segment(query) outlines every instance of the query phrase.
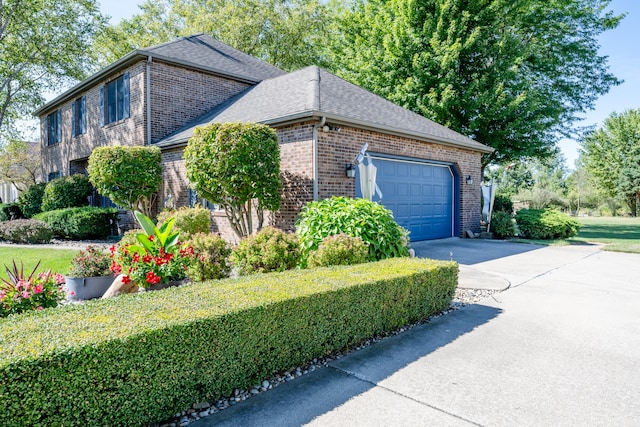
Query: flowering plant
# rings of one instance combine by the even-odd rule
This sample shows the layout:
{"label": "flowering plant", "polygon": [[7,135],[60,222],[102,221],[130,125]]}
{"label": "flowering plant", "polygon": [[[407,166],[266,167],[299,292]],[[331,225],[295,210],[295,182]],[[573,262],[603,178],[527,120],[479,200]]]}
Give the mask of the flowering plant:
{"label": "flowering plant", "polygon": [[111,274],[110,268],[111,262],[111,256],[96,246],[88,245],[84,251],[80,251],[78,255],[71,261],[68,277],[72,277],[76,278],[83,277],[92,277],[107,276]]}
{"label": "flowering plant", "polygon": [[5,266],[8,279],[2,279],[0,286],[0,317],[5,317],[11,314],[19,313],[30,310],[41,310],[45,308],[57,306],[66,296],[63,286],[65,281],[62,275],[53,273],[49,270],[36,274],[40,261],[28,276],[25,275],[22,263],[19,270],[14,260],[12,269]]}
{"label": "flowering plant", "polygon": [[158,228],[153,223],[150,219],[139,212],[134,212],[145,233],[135,235],[140,244],[129,244],[110,247],[112,261],[111,270],[117,274],[123,274],[122,282],[126,283],[133,282],[139,286],[146,288],[156,284],[162,284],[186,278],[186,269],[194,261],[194,253],[193,248],[182,244],[178,241],[179,233],[171,233],[174,218],[170,218]]}

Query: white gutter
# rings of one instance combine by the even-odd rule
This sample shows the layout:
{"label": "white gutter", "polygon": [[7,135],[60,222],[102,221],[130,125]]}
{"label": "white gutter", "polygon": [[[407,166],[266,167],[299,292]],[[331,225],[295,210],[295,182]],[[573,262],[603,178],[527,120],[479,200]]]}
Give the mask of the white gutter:
{"label": "white gutter", "polygon": [[312,145],[313,145],[313,193],[313,200],[317,201],[319,197],[318,180],[319,176],[318,169],[318,129],[324,125],[326,121],[326,117],[323,116],[318,123],[313,126],[313,135],[312,137],[313,141]]}
{"label": "white gutter", "polygon": [[146,67],[146,118],[147,130],[146,128],[147,136],[146,145],[151,145],[152,141],[151,140],[151,98],[150,93],[151,87],[150,68],[153,56],[149,55],[147,60]]}

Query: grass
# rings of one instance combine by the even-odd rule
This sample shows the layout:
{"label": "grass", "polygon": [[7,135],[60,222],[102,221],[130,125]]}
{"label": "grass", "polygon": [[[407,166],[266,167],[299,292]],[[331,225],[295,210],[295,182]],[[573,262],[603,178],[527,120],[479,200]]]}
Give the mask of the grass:
{"label": "grass", "polygon": [[10,247],[0,247],[0,260],[2,260],[0,266],[0,278],[7,278],[4,266],[11,266],[12,260],[15,260],[19,269],[21,260],[24,265],[24,272],[29,274],[40,260],[41,262],[38,268],[39,272],[50,268],[54,272],[64,274],[68,271],[71,259],[79,252],[75,250],[27,248],[12,246]]}

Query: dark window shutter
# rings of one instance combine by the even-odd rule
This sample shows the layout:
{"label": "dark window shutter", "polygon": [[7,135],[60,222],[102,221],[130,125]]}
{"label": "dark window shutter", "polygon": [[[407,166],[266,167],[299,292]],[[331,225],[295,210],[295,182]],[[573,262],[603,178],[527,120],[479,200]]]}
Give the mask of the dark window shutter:
{"label": "dark window shutter", "polygon": [[48,114],[45,118],[44,129],[44,136],[43,134],[45,145],[49,146],[49,138],[48,140],[49,132],[49,117]]}
{"label": "dark window shutter", "polygon": [[122,118],[125,119],[130,117],[130,76],[129,72],[125,72],[123,76],[123,113]]}
{"label": "dark window shutter", "polygon": [[78,102],[79,101],[73,101],[71,105],[71,120],[72,136],[77,136],[78,128],[77,130],[76,121],[76,116],[77,118],[76,110]]}
{"label": "dark window shutter", "polygon": [[104,117],[105,119],[105,100],[104,98],[105,86],[101,86],[100,89],[100,127],[104,126],[105,122]]}
{"label": "dark window shutter", "polygon": [[78,133],[82,134],[86,133],[86,96],[82,96],[80,99],[79,120],[80,132]]}
{"label": "dark window shutter", "polygon": [[56,113],[56,131],[57,141],[55,142],[61,142],[62,118],[62,111],[60,108]]}

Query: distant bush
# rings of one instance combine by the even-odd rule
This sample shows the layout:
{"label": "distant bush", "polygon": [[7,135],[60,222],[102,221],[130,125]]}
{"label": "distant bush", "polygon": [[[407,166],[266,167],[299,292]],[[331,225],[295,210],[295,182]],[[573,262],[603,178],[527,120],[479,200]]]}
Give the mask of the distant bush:
{"label": "distant bush", "polygon": [[21,193],[18,199],[18,204],[23,214],[26,218],[30,218],[42,211],[41,207],[44,194],[44,190],[47,184],[48,183],[38,183],[31,186]]}
{"label": "distant bush", "polygon": [[164,211],[159,214],[157,219],[159,223],[163,223],[171,217],[175,218],[173,229],[180,232],[181,241],[187,239],[188,237],[197,233],[209,233],[211,219],[209,210],[201,207],[196,207],[192,208],[188,207],[182,207],[174,211]]}
{"label": "distant bush", "polygon": [[369,251],[368,245],[361,238],[351,236],[344,234],[339,234],[325,238],[320,245],[318,249],[310,252],[307,263],[308,267],[315,267],[337,265],[352,265],[367,262]]}
{"label": "distant bush", "polygon": [[297,236],[292,233],[288,233],[273,227],[265,227],[261,231],[242,240],[238,246],[232,251],[232,261],[237,268],[240,275],[278,271],[282,271],[292,269],[298,264],[300,257],[300,251]]}
{"label": "distant bush", "polygon": [[16,203],[8,203],[6,204],[0,204],[0,221],[5,221],[18,219],[25,218],[18,204]]}
{"label": "distant bush", "polygon": [[55,236],[61,238],[74,240],[97,239],[104,239],[111,235],[116,224],[118,211],[114,208],[88,207],[82,207],[62,209],[44,212],[37,214],[34,218],[44,221],[51,227]]}
{"label": "distant bush", "polygon": [[47,183],[44,190],[41,208],[43,212],[65,208],[87,206],[88,204],[88,196],[92,193],[93,189],[87,177],[80,174],[57,178]]}
{"label": "distant bush", "polygon": [[513,214],[513,204],[509,196],[501,194],[496,194],[493,207],[493,212],[504,212],[509,214]]}
{"label": "distant bush", "polygon": [[207,233],[196,233],[187,240],[186,245],[192,247],[196,256],[196,261],[187,268],[187,276],[194,281],[201,281],[225,278],[229,276],[231,269],[229,258],[231,254],[231,248],[228,243],[217,234]]}
{"label": "distant bush", "polygon": [[44,243],[49,243],[53,236],[53,232],[49,226],[45,222],[32,219],[19,219],[16,220],[0,222],[0,238],[15,243],[25,243],[29,244]]}
{"label": "distant bush", "polygon": [[553,239],[562,239],[574,236],[579,232],[580,225],[576,220],[556,210],[550,209],[543,210],[539,209],[522,209],[517,212],[515,218],[521,233],[525,238],[532,239],[548,240]]}
{"label": "distant bush", "polygon": [[502,239],[513,237],[515,234],[513,219],[512,215],[506,212],[502,211],[495,211],[492,215],[491,227],[490,230],[497,238]]}

